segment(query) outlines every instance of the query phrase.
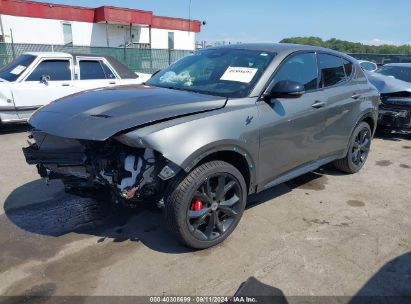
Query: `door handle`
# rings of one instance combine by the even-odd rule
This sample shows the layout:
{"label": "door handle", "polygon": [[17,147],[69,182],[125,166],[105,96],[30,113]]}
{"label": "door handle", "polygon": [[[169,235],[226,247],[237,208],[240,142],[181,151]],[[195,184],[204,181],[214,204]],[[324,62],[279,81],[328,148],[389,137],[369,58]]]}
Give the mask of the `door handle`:
{"label": "door handle", "polygon": [[117,83],[114,81],[109,82],[110,85],[115,85]]}
{"label": "door handle", "polygon": [[68,83],[62,83],[62,86],[70,86],[70,84]]}
{"label": "door handle", "polygon": [[312,107],[318,109],[324,107],[326,104],[326,102],[320,101],[316,101],[313,105],[312,103]]}
{"label": "door handle", "polygon": [[362,96],[359,94],[355,94],[351,96],[352,99],[357,100]]}

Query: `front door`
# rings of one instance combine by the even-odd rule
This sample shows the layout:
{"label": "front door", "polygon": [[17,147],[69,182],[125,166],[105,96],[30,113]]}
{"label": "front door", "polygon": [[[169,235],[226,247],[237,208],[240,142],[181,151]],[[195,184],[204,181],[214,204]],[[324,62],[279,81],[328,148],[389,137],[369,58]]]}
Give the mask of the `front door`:
{"label": "front door", "polygon": [[300,53],[286,59],[280,67],[273,80],[274,84],[283,80],[289,80],[298,82],[304,85],[306,93],[296,98],[282,98],[274,99],[269,102],[259,102],[258,105],[262,122],[262,128],[260,133],[259,180],[262,184],[268,183],[275,178],[297,167],[315,160],[321,152],[323,136],[323,128],[326,117],[326,107],[324,92],[319,89],[317,61],[315,53]]}
{"label": "front door", "polygon": [[69,58],[57,58],[55,59],[44,59],[37,64],[32,71],[25,79],[20,82],[16,82],[11,84],[15,107],[20,119],[28,119],[31,114],[34,110],[55,100],[71,94],[75,92],[71,64],[72,60]]}

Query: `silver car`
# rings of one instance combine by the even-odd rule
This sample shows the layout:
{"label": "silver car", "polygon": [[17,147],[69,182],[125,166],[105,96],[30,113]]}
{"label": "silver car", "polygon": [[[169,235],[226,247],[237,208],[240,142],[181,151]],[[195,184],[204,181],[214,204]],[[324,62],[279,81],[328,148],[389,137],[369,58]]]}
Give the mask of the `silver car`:
{"label": "silver car", "polygon": [[29,121],[32,126],[32,145],[23,149],[27,163],[36,164],[41,177],[62,179],[68,192],[88,194],[108,193],[113,201],[134,204],[144,201],[152,202],[164,209],[165,222],[169,229],[182,243],[195,248],[206,248],[221,242],[235,229],[244,211],[248,195],[261,191],[333,162],[338,169],[348,173],[354,173],[360,170],[366,162],[377,120],[379,93],[369,82],[355,59],[331,50],[309,46],[282,44],[243,44],[205,49],[184,58],[155,75],[144,85],[124,86],[95,90],[60,99],[38,110]]}

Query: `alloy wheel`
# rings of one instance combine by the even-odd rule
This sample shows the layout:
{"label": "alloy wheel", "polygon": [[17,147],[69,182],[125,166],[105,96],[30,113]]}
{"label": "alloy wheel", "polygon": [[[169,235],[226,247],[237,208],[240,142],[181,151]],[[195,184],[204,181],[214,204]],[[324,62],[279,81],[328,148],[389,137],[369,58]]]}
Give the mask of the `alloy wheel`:
{"label": "alloy wheel", "polygon": [[371,135],[368,129],[367,128],[363,128],[357,135],[354,141],[352,149],[352,163],[359,167],[363,166],[368,156],[369,151],[370,149],[371,139]]}
{"label": "alloy wheel", "polygon": [[237,217],[241,216],[241,208],[242,194],[240,185],[237,179],[229,173],[217,173],[207,178],[193,194],[192,199],[187,212],[187,219],[189,230],[194,237],[202,241],[212,241],[224,235],[236,221]]}

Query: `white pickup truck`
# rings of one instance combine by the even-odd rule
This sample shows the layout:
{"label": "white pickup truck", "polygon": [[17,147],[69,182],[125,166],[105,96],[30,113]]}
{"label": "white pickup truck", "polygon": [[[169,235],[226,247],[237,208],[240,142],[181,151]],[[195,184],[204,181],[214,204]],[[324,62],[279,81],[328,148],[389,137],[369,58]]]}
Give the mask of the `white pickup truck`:
{"label": "white pickup truck", "polygon": [[78,92],[103,87],[132,84],[140,84],[148,79],[151,75],[145,74],[137,75],[117,60],[109,56],[84,55],[65,53],[35,52],[25,53],[0,70],[0,124],[26,121],[36,109],[57,99]]}

